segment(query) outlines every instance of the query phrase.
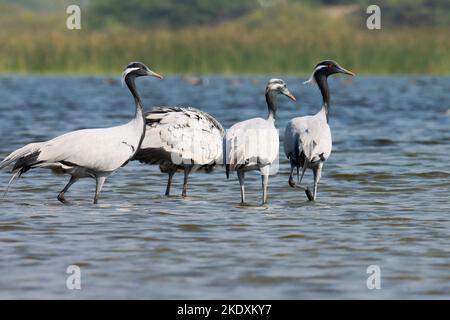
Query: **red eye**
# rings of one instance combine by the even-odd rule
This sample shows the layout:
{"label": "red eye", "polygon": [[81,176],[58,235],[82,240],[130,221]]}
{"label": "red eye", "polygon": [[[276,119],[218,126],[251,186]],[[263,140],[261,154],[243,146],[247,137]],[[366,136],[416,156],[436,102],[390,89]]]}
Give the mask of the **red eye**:
{"label": "red eye", "polygon": [[331,68],[334,66],[331,64],[329,64],[328,67]]}

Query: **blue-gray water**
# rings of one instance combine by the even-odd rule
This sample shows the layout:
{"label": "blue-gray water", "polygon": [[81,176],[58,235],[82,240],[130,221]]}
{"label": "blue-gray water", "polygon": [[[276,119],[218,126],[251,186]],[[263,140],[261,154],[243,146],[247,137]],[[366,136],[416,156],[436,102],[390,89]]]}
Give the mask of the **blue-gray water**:
{"label": "blue-gray water", "polygon": [[[58,177],[45,170],[30,171],[11,188],[6,198],[0,198],[0,298],[360,298],[450,298],[450,131],[450,77],[362,77],[350,79],[343,77],[331,78],[332,104],[330,123],[334,141],[333,152],[325,165],[317,203],[308,203],[305,194],[288,187],[288,164],[280,147],[281,168],[278,175],[270,178],[268,207],[259,206],[261,198],[260,177],[256,172],[247,175],[247,199],[252,205],[248,207],[239,207],[239,188],[235,174],[228,182],[221,168],[210,174],[192,174],[187,199],[181,199],[182,174],[176,174],[171,198],[163,197],[167,177],[155,167],[131,163],[110,178],[103,189],[99,205],[91,205],[95,181],[86,179],[75,184],[67,195],[71,205],[61,205],[55,197],[69,177]],[[2,76],[0,80],[0,154],[2,158],[15,149],[29,142],[45,140],[68,131],[88,127],[110,126],[123,123],[133,115],[134,103],[127,89],[121,87],[118,78],[94,77],[22,77]],[[191,86],[177,77],[169,77],[165,80],[137,79],[147,109],[154,105],[192,105],[212,114],[226,127],[238,121],[267,114],[263,93],[268,77],[210,77],[208,86]],[[278,125],[282,133],[289,118],[318,112],[322,101],[317,87],[301,85],[304,78],[283,77],[299,101],[295,104],[284,97],[279,98]],[[81,290],[68,290],[66,268],[74,264],[81,268]],[[366,268],[377,264],[381,270],[381,290],[368,290]],[[6,187],[10,174],[4,170],[0,175],[1,185]],[[311,185],[313,179],[308,171],[304,181]]]}

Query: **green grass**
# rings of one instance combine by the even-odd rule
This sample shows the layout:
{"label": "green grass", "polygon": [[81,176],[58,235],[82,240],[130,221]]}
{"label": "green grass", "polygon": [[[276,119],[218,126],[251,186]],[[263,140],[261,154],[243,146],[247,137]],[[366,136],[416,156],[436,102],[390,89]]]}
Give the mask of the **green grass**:
{"label": "green grass", "polygon": [[66,30],[65,25],[66,15],[47,15],[12,9],[0,12],[0,73],[69,73],[74,74],[119,73],[128,61],[142,60],[156,71],[164,73],[227,74],[249,73],[270,74],[275,73],[298,74],[309,73],[314,65],[322,59],[329,58],[334,59],[344,66],[364,74],[450,74],[450,47],[448,27],[394,28],[386,27],[378,31],[368,31],[364,25],[346,17],[332,18],[325,16],[321,10],[300,5],[291,5],[283,8],[260,10],[239,19],[214,26],[190,27],[179,29],[150,29],[139,30],[116,27],[100,30],[91,30],[84,24],[82,30]]}

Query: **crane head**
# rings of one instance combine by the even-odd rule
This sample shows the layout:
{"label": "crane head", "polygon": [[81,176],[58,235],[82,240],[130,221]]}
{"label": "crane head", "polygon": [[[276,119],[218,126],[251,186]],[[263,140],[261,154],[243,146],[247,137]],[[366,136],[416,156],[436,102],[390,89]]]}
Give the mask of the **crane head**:
{"label": "crane head", "polygon": [[127,65],[127,66],[123,72],[122,77],[122,84],[124,84],[125,80],[125,78],[130,76],[134,77],[147,76],[157,77],[155,78],[163,79],[163,77],[157,73],[149,69],[144,63],[140,62],[132,62]]}
{"label": "crane head", "polygon": [[336,62],[332,60],[324,60],[317,64],[314,69],[309,79],[303,83],[311,83],[315,82],[315,78],[318,76],[323,76],[327,77],[333,74],[340,73],[346,74],[348,75],[355,76],[355,73],[352,72],[342,67]]}
{"label": "crane head", "polygon": [[279,79],[271,79],[268,83],[266,89],[266,94],[269,93],[283,94],[284,95],[291,99],[291,100],[296,101],[296,100],[295,96],[291,94],[286,84],[283,80]]}

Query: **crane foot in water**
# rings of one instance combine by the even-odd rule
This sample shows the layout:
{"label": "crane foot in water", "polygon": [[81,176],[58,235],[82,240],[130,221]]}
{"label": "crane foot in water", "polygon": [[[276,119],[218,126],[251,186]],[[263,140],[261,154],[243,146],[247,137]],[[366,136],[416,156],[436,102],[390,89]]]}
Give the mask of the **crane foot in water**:
{"label": "crane foot in water", "polygon": [[296,184],[293,178],[291,177],[289,177],[288,183],[291,187],[295,188],[296,186]]}
{"label": "crane foot in water", "polygon": [[307,196],[309,201],[314,201],[314,198],[312,193],[310,189],[308,188],[306,188],[305,191],[306,196]]}

